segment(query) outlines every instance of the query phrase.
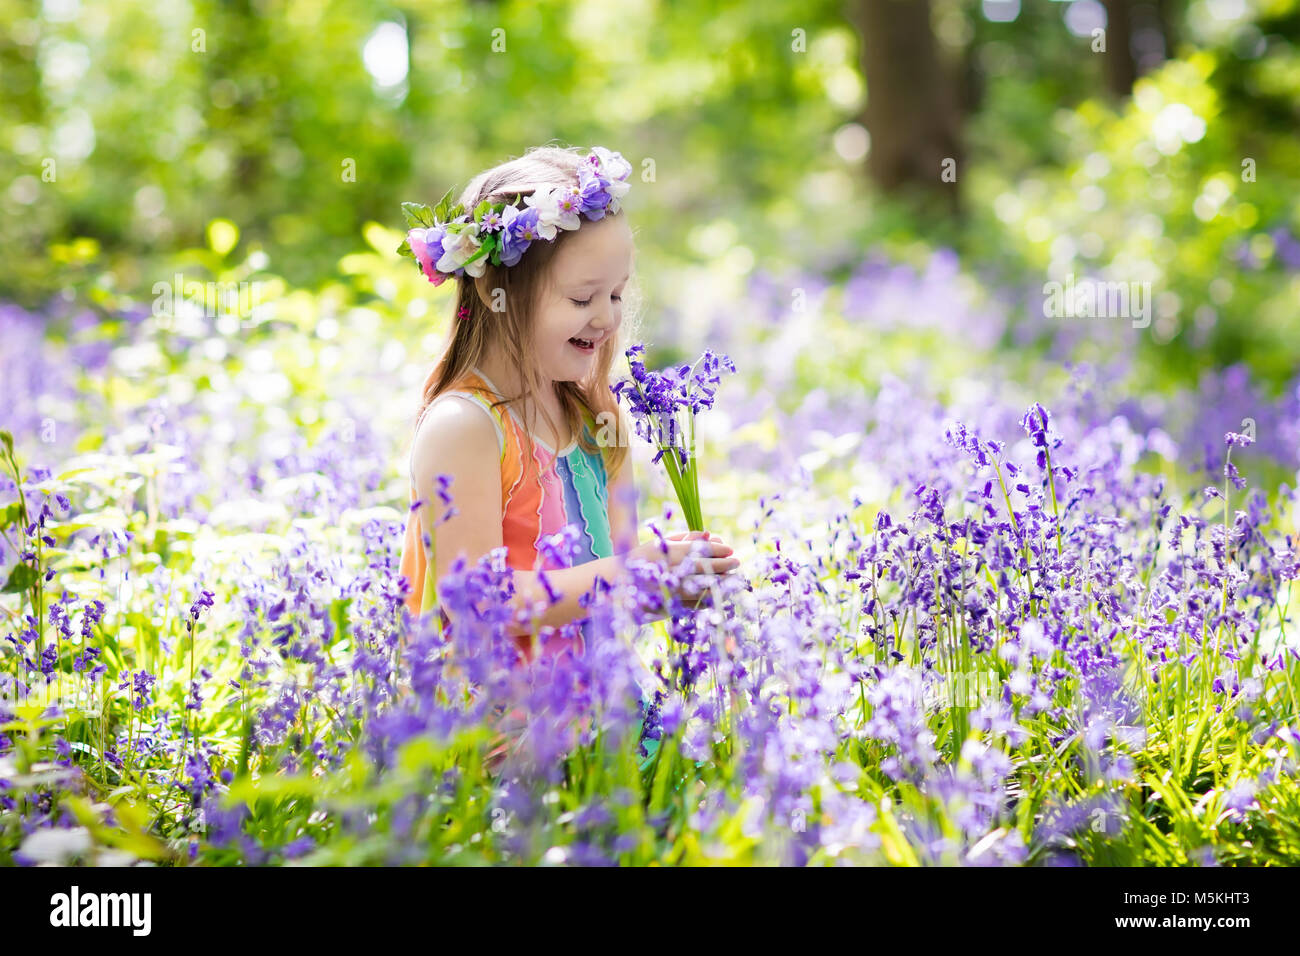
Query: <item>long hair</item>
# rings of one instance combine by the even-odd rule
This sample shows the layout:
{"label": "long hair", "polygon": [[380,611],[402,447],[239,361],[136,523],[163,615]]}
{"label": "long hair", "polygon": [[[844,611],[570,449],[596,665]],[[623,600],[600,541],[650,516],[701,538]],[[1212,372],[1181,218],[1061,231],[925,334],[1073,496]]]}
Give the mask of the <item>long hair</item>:
{"label": "long hair", "polygon": [[[534,360],[534,313],[541,294],[549,283],[551,261],[572,231],[560,229],[553,240],[533,241],[514,267],[495,266],[488,262],[482,277],[458,276],[448,342],[424,385],[421,401],[414,419],[412,436],[429,405],[483,359],[492,344],[498,343],[525,390],[492,403],[512,406],[548,387],[553,387],[570,433],[577,435],[581,448],[597,455],[603,450],[583,432],[583,410],[595,417],[604,451],[608,476],[612,478],[626,461],[629,426],[610,388],[610,372],[615,356],[623,352],[624,327],[601,346],[589,377],[583,381],[548,383]],[[536,187],[551,184],[566,186],[576,183],[580,159],[577,149],[547,146],[531,148],[523,155],[480,173],[471,180],[458,199],[466,210],[472,210],[483,200],[498,202],[533,193]],[[533,454],[531,415],[524,418],[528,454]],[[468,320],[454,317],[466,309]]]}

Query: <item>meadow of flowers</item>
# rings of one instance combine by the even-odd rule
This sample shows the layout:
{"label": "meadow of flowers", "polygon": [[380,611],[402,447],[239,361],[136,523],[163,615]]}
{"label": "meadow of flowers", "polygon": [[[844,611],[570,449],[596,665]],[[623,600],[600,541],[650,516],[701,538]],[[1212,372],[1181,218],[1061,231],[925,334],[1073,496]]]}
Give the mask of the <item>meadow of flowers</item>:
{"label": "meadow of flowers", "polygon": [[[1073,363],[1054,349],[1005,348],[1015,312],[942,253],[920,267],[869,261],[846,282],[756,275],[741,306],[690,323],[736,364],[696,423],[694,506],[743,560],[697,609],[677,604],[672,573],[646,562],[590,594],[587,653],[511,668],[500,597],[511,578],[496,556],[454,569],[442,588],[459,621],[453,636],[406,612],[398,559],[406,516],[405,417],[449,311],[378,251],[393,246],[384,235],[342,269],[355,279],[311,293],[279,286],[244,322],[179,304],[172,315],[104,295],[93,312],[56,301],[43,314],[2,307],[0,486],[0,862],[116,864],[692,863],[1046,865],[1294,864],[1300,861],[1299,636],[1289,610],[1297,572],[1299,382],[1267,395],[1240,369],[1206,373],[1199,392],[1140,392],[1116,363]],[[685,528],[652,447],[634,448],[647,538]],[[812,291],[807,312],[784,310],[792,284]]]}

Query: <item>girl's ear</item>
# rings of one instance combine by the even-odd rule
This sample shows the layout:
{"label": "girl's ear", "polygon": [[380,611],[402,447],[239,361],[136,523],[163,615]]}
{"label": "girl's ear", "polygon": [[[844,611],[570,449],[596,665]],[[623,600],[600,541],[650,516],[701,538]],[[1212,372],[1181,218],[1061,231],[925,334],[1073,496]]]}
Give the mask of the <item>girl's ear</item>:
{"label": "girl's ear", "polygon": [[[488,312],[500,312],[506,310],[505,289],[493,284],[494,271],[489,268],[483,275],[474,279],[474,287],[479,300]],[[499,272],[494,274],[499,276]]]}

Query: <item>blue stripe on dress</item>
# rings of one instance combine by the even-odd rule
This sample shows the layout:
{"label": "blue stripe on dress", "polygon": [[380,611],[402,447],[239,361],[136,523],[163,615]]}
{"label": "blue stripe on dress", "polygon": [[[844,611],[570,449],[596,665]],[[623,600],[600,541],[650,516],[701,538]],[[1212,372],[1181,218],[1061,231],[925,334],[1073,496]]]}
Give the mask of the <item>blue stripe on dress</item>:
{"label": "blue stripe on dress", "polygon": [[556,470],[564,490],[564,507],[567,523],[578,525],[583,533],[579,541],[579,550],[574,559],[575,565],[594,560],[597,556],[593,548],[594,540],[592,533],[583,514],[573,472],[569,465],[569,456],[562,456],[556,459]]}

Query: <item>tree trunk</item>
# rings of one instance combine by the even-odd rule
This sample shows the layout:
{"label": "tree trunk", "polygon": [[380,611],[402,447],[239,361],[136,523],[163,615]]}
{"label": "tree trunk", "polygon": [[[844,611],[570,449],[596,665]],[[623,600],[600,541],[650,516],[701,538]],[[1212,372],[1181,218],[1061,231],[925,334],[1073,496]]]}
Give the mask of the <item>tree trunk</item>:
{"label": "tree trunk", "polygon": [[[861,37],[861,63],[867,84],[867,97],[863,120],[872,138],[866,168],[879,187],[890,193],[910,193],[955,213],[959,212],[959,183],[963,174],[959,141],[959,108],[949,80],[949,71],[941,67],[931,26],[929,0],[859,0],[853,9]],[[952,171],[945,181],[944,169]]]}
{"label": "tree trunk", "polygon": [[1109,90],[1116,98],[1128,96],[1137,77],[1137,71],[1132,49],[1133,22],[1131,0],[1102,0],[1107,14],[1107,21],[1105,37],[1106,45],[1104,56],[1106,82]]}

